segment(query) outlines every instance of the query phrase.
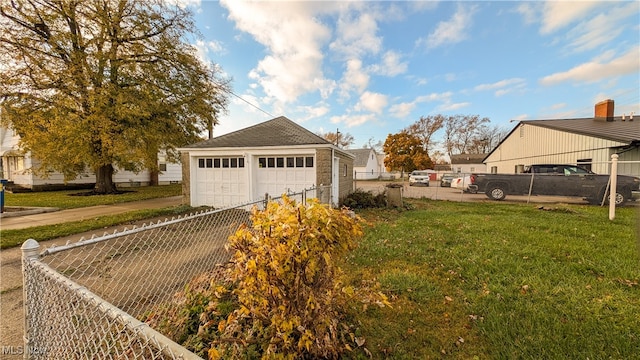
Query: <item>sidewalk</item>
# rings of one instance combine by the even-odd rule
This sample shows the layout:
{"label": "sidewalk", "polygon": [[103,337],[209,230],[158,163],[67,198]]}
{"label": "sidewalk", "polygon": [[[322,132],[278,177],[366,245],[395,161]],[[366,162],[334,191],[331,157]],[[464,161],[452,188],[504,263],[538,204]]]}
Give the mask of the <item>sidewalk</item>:
{"label": "sidewalk", "polygon": [[42,213],[19,216],[4,217],[0,218],[0,230],[5,230],[22,229],[35,226],[50,225],[68,222],[86,220],[107,215],[114,215],[130,211],[148,209],[154,209],[182,205],[182,196],[174,196],[172,197],[160,198],[138,201],[109,205],[103,205],[73,209],[56,211],[51,212],[50,208],[43,209]]}

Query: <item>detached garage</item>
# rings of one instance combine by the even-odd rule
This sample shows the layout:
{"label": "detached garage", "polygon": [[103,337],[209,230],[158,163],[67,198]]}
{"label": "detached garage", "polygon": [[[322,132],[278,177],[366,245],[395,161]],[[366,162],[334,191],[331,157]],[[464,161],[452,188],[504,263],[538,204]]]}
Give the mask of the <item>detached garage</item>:
{"label": "detached garage", "polygon": [[183,191],[185,202],[193,206],[204,206],[223,207],[264,198],[265,194],[279,196],[287,192],[296,192],[315,186],[326,186],[330,193],[325,200],[337,204],[340,198],[349,194],[353,187],[353,164],[354,156],[344,151],[285,117],[280,117],[234,132],[181,148],[183,169]]}

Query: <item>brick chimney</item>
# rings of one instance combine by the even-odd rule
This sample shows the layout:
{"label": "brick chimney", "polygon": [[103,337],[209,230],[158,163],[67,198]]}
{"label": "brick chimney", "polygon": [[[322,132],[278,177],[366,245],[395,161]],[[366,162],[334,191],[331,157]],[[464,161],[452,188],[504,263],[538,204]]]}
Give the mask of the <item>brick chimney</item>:
{"label": "brick chimney", "polygon": [[613,121],[614,115],[614,100],[608,99],[603,101],[599,102],[595,105],[595,119],[600,120]]}

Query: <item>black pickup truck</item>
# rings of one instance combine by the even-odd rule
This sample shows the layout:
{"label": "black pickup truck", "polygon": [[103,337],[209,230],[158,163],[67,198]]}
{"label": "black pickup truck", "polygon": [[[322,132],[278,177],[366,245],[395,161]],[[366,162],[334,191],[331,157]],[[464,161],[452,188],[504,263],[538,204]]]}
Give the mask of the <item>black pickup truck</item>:
{"label": "black pickup truck", "polygon": [[[609,175],[599,175],[581,167],[573,165],[549,164],[542,164],[529,166],[523,173],[515,174],[472,174],[470,178],[469,192],[485,193],[488,198],[495,200],[502,200],[508,195],[544,195],[580,197],[585,198],[590,204],[600,204],[605,197],[606,191],[608,201]],[[640,190],[640,178],[631,176],[618,175],[617,180],[615,201],[616,205],[622,205],[632,198],[632,192]]]}

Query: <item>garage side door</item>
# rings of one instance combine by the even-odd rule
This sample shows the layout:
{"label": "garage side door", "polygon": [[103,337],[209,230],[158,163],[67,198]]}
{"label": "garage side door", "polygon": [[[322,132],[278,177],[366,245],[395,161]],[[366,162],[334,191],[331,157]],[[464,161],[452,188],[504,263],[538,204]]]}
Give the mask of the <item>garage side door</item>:
{"label": "garage side door", "polygon": [[195,184],[195,197],[192,201],[193,206],[212,206],[218,208],[248,201],[248,180],[247,171],[243,157],[203,157],[197,159],[197,164]]}
{"label": "garage side door", "polygon": [[271,196],[279,196],[288,191],[298,192],[305,188],[309,188],[316,184],[316,174],[315,157],[308,155],[290,155],[288,156],[260,156],[256,158],[258,162],[256,172],[256,190],[255,197],[262,198],[266,192]]}

